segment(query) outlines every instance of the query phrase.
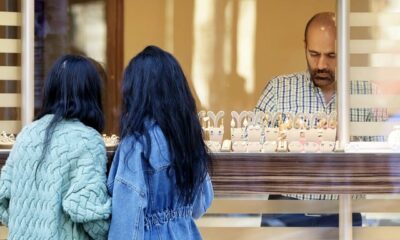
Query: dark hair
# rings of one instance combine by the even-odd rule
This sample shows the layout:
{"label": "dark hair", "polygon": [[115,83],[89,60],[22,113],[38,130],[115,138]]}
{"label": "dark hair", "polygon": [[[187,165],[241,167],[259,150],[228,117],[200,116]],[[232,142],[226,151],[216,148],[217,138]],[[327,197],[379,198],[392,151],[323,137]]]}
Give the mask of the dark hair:
{"label": "dark hair", "polygon": [[88,126],[93,128],[99,132],[103,131],[104,123],[104,118],[102,109],[101,96],[102,82],[99,73],[91,59],[82,56],[74,55],[66,55],[59,58],[54,64],[50,70],[44,85],[42,108],[35,120],[37,120],[48,114],[53,114],[54,116],[47,127],[45,136],[42,160],[51,141],[52,135],[57,123],[64,119],[76,119]]}
{"label": "dark hair", "polygon": [[149,136],[144,123],[152,119],[159,125],[168,142],[172,166],[175,171],[176,183],[185,204],[193,201],[198,187],[205,179],[210,164],[210,157],[202,137],[202,129],[197,114],[195,102],[182,69],[176,59],[169,53],[155,46],[148,46],[131,60],[125,71],[122,87],[123,96],[120,129],[122,139],[132,136],[139,140],[144,135],[145,152],[143,157],[148,160],[151,149]]}

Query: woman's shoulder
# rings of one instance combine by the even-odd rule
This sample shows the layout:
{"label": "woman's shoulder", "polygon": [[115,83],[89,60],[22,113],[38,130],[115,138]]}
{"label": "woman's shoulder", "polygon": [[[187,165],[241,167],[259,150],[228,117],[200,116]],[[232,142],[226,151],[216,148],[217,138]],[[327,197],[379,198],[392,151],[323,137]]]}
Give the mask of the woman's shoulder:
{"label": "woman's shoulder", "polygon": [[[142,153],[146,153],[150,146],[149,158],[149,162],[153,169],[158,169],[170,165],[170,160],[168,142],[162,130],[158,124],[154,122],[150,122],[146,124],[146,129],[147,133],[143,135],[139,136],[128,136],[123,138],[119,146],[119,150],[123,156],[128,155],[133,152],[135,152],[140,155]],[[149,147],[145,135],[149,137],[150,144]]]}
{"label": "woman's shoulder", "polygon": [[[97,131],[91,127],[85,125],[77,119],[64,119],[57,123],[55,127],[53,134],[59,134],[67,136],[74,136],[78,135],[84,137],[91,138],[95,137],[101,139],[101,134]],[[38,119],[31,123],[27,125],[21,130],[20,135],[26,134],[27,132],[32,133],[42,133],[47,130],[47,128],[52,120],[53,116],[52,114],[48,114],[39,119]]]}
{"label": "woman's shoulder", "polygon": [[169,144],[167,139],[164,134],[161,128],[156,124],[155,123],[151,129],[149,129],[149,133],[151,140],[150,165],[155,169],[162,169],[165,167],[169,166],[171,163]]}
{"label": "woman's shoulder", "polygon": [[84,155],[87,156],[91,156],[102,160],[106,159],[106,150],[104,141],[100,133],[94,129],[85,125],[77,120],[62,120],[56,127],[53,134],[52,139],[52,144],[55,150],[59,152],[61,148],[63,150],[60,152],[68,151],[70,156],[76,156],[80,158]]}
{"label": "woman's shoulder", "polygon": [[151,144],[153,149],[153,145],[165,145],[167,142],[166,138],[160,126],[153,120],[145,122],[145,134],[139,135],[130,135],[126,137],[122,140],[120,145],[129,145],[127,146],[135,145],[139,145],[146,150],[147,146],[147,142],[145,138],[146,136],[150,137]]}
{"label": "woman's shoulder", "polygon": [[56,128],[56,131],[58,131],[64,134],[71,136],[78,136],[86,138],[97,138],[101,139],[101,134],[96,130],[89,126],[87,126],[78,120],[74,119],[69,119],[71,120],[62,120]]}
{"label": "woman's shoulder", "polygon": [[52,140],[61,143],[68,143],[69,146],[76,146],[77,148],[86,147],[93,145],[104,145],[103,139],[100,133],[96,130],[91,127],[87,126],[78,120],[76,119],[64,119],[57,123],[53,131]]}

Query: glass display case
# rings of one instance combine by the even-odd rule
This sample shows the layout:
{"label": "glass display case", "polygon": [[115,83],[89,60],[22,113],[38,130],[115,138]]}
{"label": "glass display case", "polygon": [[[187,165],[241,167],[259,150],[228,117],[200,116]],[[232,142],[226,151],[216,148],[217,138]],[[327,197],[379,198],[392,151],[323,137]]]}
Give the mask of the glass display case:
{"label": "glass display case", "polygon": [[351,121],[350,126],[350,136],[352,136],[352,141],[369,141],[373,135],[372,141],[387,141],[388,136],[395,126],[400,124],[399,114],[400,110],[400,101],[399,80],[397,77],[399,68],[397,47],[398,33],[398,28],[395,20],[399,18],[400,4],[396,1],[361,1],[353,0],[350,16],[350,29],[349,50],[350,58],[349,77],[351,89],[349,99],[350,107],[352,112],[356,111],[367,113],[366,117],[355,116]]}
{"label": "glass display case", "polygon": [[[78,53],[88,55],[103,64],[107,64],[107,34],[108,24],[114,24],[114,29],[124,41],[120,47],[124,50],[118,60],[126,64],[134,54],[148,44],[156,44],[174,54],[181,63],[196,99],[199,112],[208,147],[213,151],[212,179],[216,197],[209,212],[197,222],[205,239],[218,240],[235,239],[393,239],[400,234],[399,196],[400,186],[400,73],[400,27],[400,2],[395,0],[378,1],[370,0],[308,0],[291,2],[278,0],[191,0],[123,1],[123,8],[117,11],[125,16],[123,24],[107,21],[105,5],[109,1],[93,0],[59,0],[55,1],[35,0],[35,27],[34,110],[39,109],[41,89],[48,66],[62,53]],[[265,112],[259,116],[253,110],[260,93],[267,80],[278,74],[306,69],[303,41],[305,22],[317,11],[336,11],[337,29],[337,109],[329,114],[298,114]],[[22,127],[21,73],[21,1],[0,1],[0,131],[6,131],[0,134],[0,168],[4,165],[15,137]],[[262,214],[303,214],[312,216],[339,213],[339,227],[287,227],[277,224],[271,227],[262,227]],[[107,89],[106,96],[112,98],[111,105],[106,105],[105,112],[114,119],[109,129],[117,129],[117,116],[119,88]],[[108,156],[111,163],[118,137],[108,132],[103,138],[109,143]],[[270,194],[302,195],[304,200],[268,200]],[[352,228],[352,213],[362,213],[362,226]],[[112,86],[120,86],[120,79],[110,78]],[[0,225],[0,239],[4,239],[6,229]],[[299,9],[288,14],[288,8]],[[316,195],[329,197],[317,200]]]}

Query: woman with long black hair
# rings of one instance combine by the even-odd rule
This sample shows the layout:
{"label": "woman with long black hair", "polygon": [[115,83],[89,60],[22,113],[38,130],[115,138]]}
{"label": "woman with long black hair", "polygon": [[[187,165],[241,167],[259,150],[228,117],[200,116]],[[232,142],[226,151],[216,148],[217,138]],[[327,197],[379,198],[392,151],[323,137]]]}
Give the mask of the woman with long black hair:
{"label": "woman with long black hair", "polygon": [[8,227],[9,231],[8,239],[26,240],[31,239],[106,239],[109,225],[109,217],[111,210],[111,200],[107,193],[106,180],[106,166],[107,160],[105,147],[100,133],[103,129],[104,121],[101,100],[101,88],[102,82],[95,64],[89,59],[81,56],[67,55],[58,59],[52,67],[45,83],[42,109],[33,123],[25,126],[18,136],[0,176],[0,221]]}
{"label": "woman with long black hair", "polygon": [[121,134],[122,140],[113,161],[108,180],[109,191],[112,196],[112,217],[109,235],[109,240],[126,239],[177,239],[181,240],[202,239],[193,219],[201,216],[211,204],[213,197],[213,191],[208,171],[210,167],[210,157],[202,137],[202,130],[198,118],[194,99],[191,93],[185,76],[177,60],[170,54],[155,46],[149,46],[131,60],[124,73],[123,86],[123,97],[121,119]]}

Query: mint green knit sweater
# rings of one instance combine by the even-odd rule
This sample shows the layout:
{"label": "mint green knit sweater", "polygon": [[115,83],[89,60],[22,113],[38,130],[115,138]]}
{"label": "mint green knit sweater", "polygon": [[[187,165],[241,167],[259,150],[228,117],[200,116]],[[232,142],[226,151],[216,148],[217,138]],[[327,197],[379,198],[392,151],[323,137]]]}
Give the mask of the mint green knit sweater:
{"label": "mint green knit sweater", "polygon": [[58,239],[62,240],[73,239],[106,239],[109,225],[109,218],[111,210],[111,201],[106,190],[106,153],[104,143],[98,132],[76,120],[61,121],[55,129],[48,151],[37,170],[38,163],[43,149],[43,141],[47,127],[53,115],[47,115],[27,126],[19,134],[7,161],[1,172],[0,179],[0,221],[9,228],[8,240],[35,240]]}

